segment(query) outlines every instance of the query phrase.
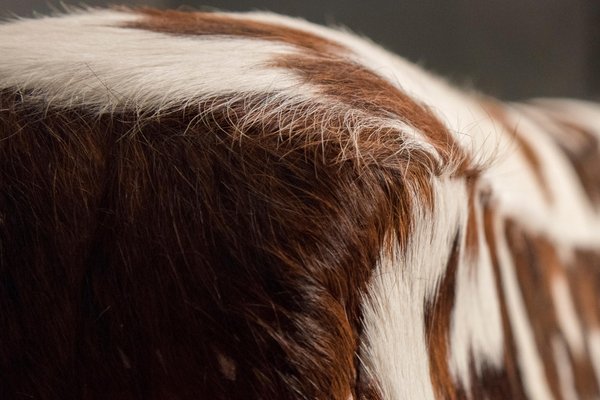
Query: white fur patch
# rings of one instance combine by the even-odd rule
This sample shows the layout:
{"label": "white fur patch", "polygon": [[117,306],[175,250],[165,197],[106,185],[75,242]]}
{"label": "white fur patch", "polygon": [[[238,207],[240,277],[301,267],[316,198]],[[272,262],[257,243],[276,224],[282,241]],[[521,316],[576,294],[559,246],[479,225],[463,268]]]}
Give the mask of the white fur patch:
{"label": "white fur patch", "polygon": [[275,54],[292,53],[294,49],[282,43],[252,39],[190,36],[184,37],[122,27],[125,23],[134,21],[142,17],[132,13],[111,11],[93,11],[54,18],[26,19],[0,25],[0,87],[37,91],[42,99],[56,106],[84,106],[108,112],[122,108],[138,110],[181,107],[199,98],[232,93],[286,91],[287,95],[311,94],[311,87],[303,84],[292,74],[266,66]]}
{"label": "white fur patch", "polygon": [[496,141],[499,152],[493,164],[485,170],[483,176],[492,185],[494,192],[499,199],[498,204],[503,214],[512,217],[522,225],[527,226],[530,232],[540,234],[561,245],[587,248],[592,247],[600,247],[600,217],[591,207],[575,173],[563,154],[554,143],[549,133],[521,110],[532,111],[530,107],[515,104],[506,112],[510,125],[516,128],[538,157],[544,182],[551,195],[551,200],[544,198],[543,192],[522,152],[514,141],[514,133],[497,126],[499,134]]}
{"label": "white fur patch", "polygon": [[[471,384],[471,357],[477,374],[481,376],[482,367],[501,369],[503,365],[504,340],[499,301],[491,259],[483,228],[481,204],[475,200],[474,206],[477,220],[478,232],[478,259],[472,259],[462,256],[457,275],[456,296],[452,319],[452,327],[450,340],[453,372],[456,380],[462,383],[462,386],[468,388]],[[467,225],[465,220],[463,226]]]}
{"label": "white fur patch", "polygon": [[434,298],[440,281],[443,277],[459,222],[463,220],[467,198],[464,182],[446,179],[440,182],[434,182],[436,205],[433,215],[424,212],[417,214],[415,221],[415,231],[404,254],[384,254],[375,270],[363,308],[364,328],[364,341],[362,349],[364,368],[378,381],[384,399],[434,399],[433,390],[430,380],[428,349],[425,340],[425,302]]}

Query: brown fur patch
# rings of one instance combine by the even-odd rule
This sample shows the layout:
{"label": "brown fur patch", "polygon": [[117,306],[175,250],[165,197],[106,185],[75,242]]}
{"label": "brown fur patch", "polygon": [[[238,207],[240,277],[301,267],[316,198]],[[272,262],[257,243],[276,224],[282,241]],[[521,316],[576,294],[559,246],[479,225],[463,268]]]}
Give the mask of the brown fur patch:
{"label": "brown fur patch", "polygon": [[[598,296],[600,289],[600,272],[598,268],[600,264],[600,253],[587,250],[577,250],[574,264],[562,270],[568,280],[575,307],[586,336],[594,329],[600,329],[600,300]],[[586,342],[583,357],[571,356],[576,387],[582,398],[592,398],[600,396],[600,386],[595,377],[591,358],[592,354]]]}
{"label": "brown fur patch", "polygon": [[[239,101],[208,99],[194,108],[147,119],[126,113],[93,117],[84,110],[40,110],[22,103],[27,94],[5,91],[0,97],[0,244],[0,312],[6,328],[0,335],[0,375],[7,377],[2,390],[11,398],[20,391],[42,399],[95,398],[307,398],[345,399],[356,394],[355,356],[360,330],[360,298],[379,256],[386,235],[392,232],[406,242],[413,208],[429,201],[426,158],[412,148],[410,157],[401,151],[402,133],[391,130],[357,132],[360,157],[346,150],[354,144],[345,116],[314,121],[329,110],[316,111],[314,104],[287,106],[288,113],[269,114],[265,94]],[[235,365],[235,381],[218,367],[223,357]]]}
{"label": "brown fur patch", "polygon": [[131,11],[139,14],[141,18],[137,21],[124,24],[127,28],[141,29],[170,34],[199,36],[204,35],[216,35],[236,37],[243,37],[263,40],[284,42],[311,51],[323,52],[344,49],[341,45],[316,34],[292,28],[287,26],[256,21],[246,18],[238,18],[234,16],[207,12],[184,12],[172,10],[160,10],[148,8],[141,8]]}
{"label": "brown fur patch", "polygon": [[435,298],[425,304],[425,332],[429,356],[430,376],[436,398],[452,400],[466,398],[466,396],[453,380],[448,363],[449,355],[449,337],[451,317],[455,299],[456,279],[460,256],[460,236],[457,232],[446,267],[444,276],[441,281]]}
{"label": "brown fur patch", "polygon": [[508,220],[506,224],[506,235],[508,244],[514,260],[514,265],[524,302],[540,356],[545,369],[546,377],[552,393],[556,399],[562,399],[558,372],[554,359],[552,342],[554,337],[559,334],[554,305],[550,289],[550,273],[556,258],[553,247],[544,240],[537,240],[525,234],[514,221]]}
{"label": "brown fur patch", "polygon": [[575,302],[578,313],[587,329],[600,329],[600,298],[597,296],[600,291],[600,273],[599,269],[600,263],[600,254],[597,252],[578,250],[575,255],[575,265],[567,269],[567,273],[571,290],[575,298]]}
{"label": "brown fur patch", "polygon": [[275,66],[288,69],[299,73],[307,82],[320,88],[326,96],[339,100],[357,109],[366,111],[375,116],[384,117],[395,117],[420,131],[424,137],[437,151],[441,159],[441,163],[435,163],[431,157],[423,153],[428,159],[416,160],[424,164],[428,164],[430,170],[438,172],[444,169],[450,170],[459,175],[473,174],[470,161],[466,154],[462,151],[450,132],[425,105],[420,104],[401,91],[386,80],[363,66],[346,59],[319,55],[302,55],[284,56],[275,62]]}
{"label": "brown fur patch", "polygon": [[477,210],[477,205],[479,194],[477,186],[477,178],[472,177],[467,179],[468,201],[468,214],[465,235],[465,256],[467,256],[469,260],[476,261],[479,255],[479,238],[481,222]]}
{"label": "brown fur patch", "polygon": [[385,400],[377,382],[371,378],[367,378],[363,372],[359,377],[356,392],[356,398],[359,400]]}
{"label": "brown fur patch", "polygon": [[[84,386],[88,398],[101,392],[181,395],[235,398],[241,396],[272,398],[347,398],[350,394],[376,397],[375,385],[357,386],[354,356],[360,331],[360,298],[382,246],[384,236],[392,230],[402,246],[409,240],[413,207],[433,207],[430,178],[444,167],[463,174],[469,163],[444,126],[429,111],[372,72],[332,53],[342,47],[309,33],[285,27],[214,15],[143,10],[141,20],[126,27],[178,34],[239,36],[287,42],[307,53],[274,60],[272,67],[289,69],[321,89],[325,95],[354,108],[380,117],[393,115],[420,130],[440,154],[440,163],[421,150],[402,151],[403,133],[390,128],[349,133],[346,126],[361,123],[340,115],[317,119],[331,110],[324,106],[306,105],[263,119],[243,119],[250,113],[268,113],[265,94],[224,106],[227,99],[209,99],[196,111],[188,110],[141,122],[127,114],[91,120],[82,109],[74,112],[73,122],[64,125],[62,112],[52,111],[32,128],[44,132],[51,123],[75,140],[81,135],[97,143],[100,133],[105,134],[96,183],[101,191],[85,204],[96,228],[82,246],[89,256],[72,269],[85,271],[85,292],[94,310],[109,310],[99,319],[111,345],[118,344],[129,361],[128,375],[107,388],[102,384],[117,368],[108,357],[123,361],[108,349],[101,349],[96,325],[83,316],[82,345],[85,353],[80,376],[60,379]],[[8,92],[9,117],[29,121],[28,110],[16,110]],[[235,379],[214,367],[224,358],[235,365]],[[44,174],[30,178],[23,169],[20,180],[43,183],[51,179]],[[206,111],[203,106],[215,109],[183,134],[185,127]],[[23,195],[22,203],[33,202],[34,182]],[[76,172],[59,169],[54,173],[70,180]],[[172,332],[178,331],[178,345],[173,348]],[[51,267],[39,261],[42,275]],[[133,299],[127,305],[117,300],[124,296]],[[53,208],[70,201],[58,202],[49,197]],[[91,365],[107,366],[92,374]],[[34,224],[34,215],[19,217]],[[22,375],[40,378],[27,369]],[[87,154],[87,147],[72,150]],[[231,328],[235,335],[222,335]]]}

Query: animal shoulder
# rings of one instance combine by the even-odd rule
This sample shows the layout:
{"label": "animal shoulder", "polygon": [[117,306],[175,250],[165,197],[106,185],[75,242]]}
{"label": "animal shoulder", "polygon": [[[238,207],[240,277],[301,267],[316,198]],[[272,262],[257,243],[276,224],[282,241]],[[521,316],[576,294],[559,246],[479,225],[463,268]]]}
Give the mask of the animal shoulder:
{"label": "animal shoulder", "polygon": [[0,23],[0,397],[8,399],[399,399],[600,399],[600,105],[576,100],[541,99],[511,104],[455,87],[414,64],[348,32],[268,13],[192,12],[115,8],[76,10],[60,15]]}

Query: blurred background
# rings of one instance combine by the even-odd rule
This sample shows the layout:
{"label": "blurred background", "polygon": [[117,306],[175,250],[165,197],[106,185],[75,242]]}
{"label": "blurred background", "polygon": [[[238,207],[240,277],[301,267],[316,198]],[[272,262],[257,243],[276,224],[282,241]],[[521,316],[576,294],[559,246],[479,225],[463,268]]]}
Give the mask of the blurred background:
{"label": "blurred background", "polygon": [[[93,5],[121,4],[138,5],[149,5],[162,8],[242,10],[268,10],[304,18],[322,24],[346,26],[355,32],[367,36],[389,49],[449,79],[460,86],[473,87],[483,92],[508,100],[539,96],[563,96],[600,99],[600,0],[594,0],[382,0],[378,1],[350,0],[312,0],[294,1],[272,0],[186,0],[115,0],[111,1],[89,0],[84,4]],[[0,16],[28,16],[61,8],[57,0],[0,0]],[[79,4],[66,0],[65,4]]]}

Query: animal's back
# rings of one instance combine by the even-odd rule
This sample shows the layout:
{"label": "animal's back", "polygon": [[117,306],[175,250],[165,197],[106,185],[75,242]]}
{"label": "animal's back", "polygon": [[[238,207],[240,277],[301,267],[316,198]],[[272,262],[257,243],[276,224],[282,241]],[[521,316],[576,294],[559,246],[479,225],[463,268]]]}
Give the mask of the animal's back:
{"label": "animal's back", "polygon": [[188,13],[169,11],[116,9],[80,11],[50,18],[10,21],[0,25],[0,354],[0,397],[10,399],[196,399],[200,398],[445,399],[585,399],[600,398],[600,272],[600,106],[563,99],[512,105],[458,90],[417,67],[354,35],[271,14]]}

